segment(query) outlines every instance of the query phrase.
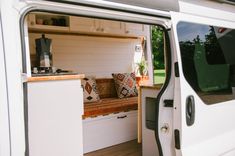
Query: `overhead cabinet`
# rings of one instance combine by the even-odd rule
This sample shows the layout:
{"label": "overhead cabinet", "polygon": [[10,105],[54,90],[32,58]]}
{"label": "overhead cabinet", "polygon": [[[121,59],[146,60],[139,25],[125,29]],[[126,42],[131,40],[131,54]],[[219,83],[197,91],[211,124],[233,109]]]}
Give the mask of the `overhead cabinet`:
{"label": "overhead cabinet", "polygon": [[39,31],[44,30],[58,32],[68,32],[69,30],[70,25],[69,18],[68,16],[63,16],[51,14],[51,15],[40,14],[36,14],[32,13],[28,15],[28,26],[30,30]]}
{"label": "overhead cabinet", "polygon": [[70,16],[70,31],[75,32],[82,32],[93,33],[110,34],[124,34],[124,28],[121,22],[115,21],[103,20],[95,19],[91,18],[79,17]]}
{"label": "overhead cabinet", "polygon": [[98,27],[98,31],[100,31],[104,33],[117,34],[124,34],[124,28],[122,23],[118,21],[101,20],[96,20],[97,25]]}
{"label": "overhead cabinet", "polygon": [[147,29],[144,25],[140,24],[130,23],[126,23],[124,24],[125,28],[125,34],[128,35],[143,35],[145,34]]}
{"label": "overhead cabinet", "polygon": [[70,16],[70,31],[75,32],[95,32],[96,30],[96,28],[95,19],[91,18],[79,17]]}
{"label": "overhead cabinet", "polygon": [[142,36],[146,35],[146,30],[144,24],[126,23],[124,22],[107,20],[91,18],[83,17],[69,16],[65,16],[53,14],[49,15],[33,13],[28,14],[28,22],[29,30],[32,31],[58,32],[73,33],[83,34],[94,35],[101,35],[122,36],[130,36],[134,37],[138,36]]}

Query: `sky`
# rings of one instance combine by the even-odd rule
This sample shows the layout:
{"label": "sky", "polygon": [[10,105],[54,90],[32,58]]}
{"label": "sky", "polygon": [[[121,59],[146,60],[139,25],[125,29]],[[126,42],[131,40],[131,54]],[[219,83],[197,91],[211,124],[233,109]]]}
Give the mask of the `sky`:
{"label": "sky", "polygon": [[192,23],[184,22],[179,22],[177,26],[177,30],[179,41],[186,41],[190,40],[191,41],[199,35],[200,39],[203,41],[205,41],[205,35],[210,33],[209,32],[210,26],[206,25]]}

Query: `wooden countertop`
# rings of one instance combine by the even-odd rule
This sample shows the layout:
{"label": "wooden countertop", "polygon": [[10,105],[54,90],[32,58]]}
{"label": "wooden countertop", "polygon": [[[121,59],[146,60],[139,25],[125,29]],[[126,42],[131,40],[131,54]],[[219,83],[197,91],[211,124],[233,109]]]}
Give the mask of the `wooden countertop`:
{"label": "wooden countertop", "polygon": [[45,76],[41,76],[29,77],[27,78],[27,82],[35,82],[44,81],[48,81],[63,80],[67,80],[80,79],[85,78],[85,75],[83,74],[76,74],[72,75],[61,75]]}
{"label": "wooden countertop", "polygon": [[157,84],[153,85],[141,85],[140,87],[141,89],[145,88],[150,89],[162,89],[160,88],[164,85],[162,84]]}

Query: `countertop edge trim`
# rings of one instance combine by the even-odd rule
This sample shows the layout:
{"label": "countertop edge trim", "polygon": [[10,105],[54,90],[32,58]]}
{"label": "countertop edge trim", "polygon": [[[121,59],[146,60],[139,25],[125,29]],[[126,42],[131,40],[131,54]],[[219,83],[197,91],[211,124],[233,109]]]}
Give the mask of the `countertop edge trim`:
{"label": "countertop edge trim", "polygon": [[26,82],[32,82],[47,81],[51,81],[64,80],[68,80],[81,79],[85,78],[85,75],[83,74],[80,74],[76,75],[67,75],[51,76],[42,76],[32,77],[28,77]]}

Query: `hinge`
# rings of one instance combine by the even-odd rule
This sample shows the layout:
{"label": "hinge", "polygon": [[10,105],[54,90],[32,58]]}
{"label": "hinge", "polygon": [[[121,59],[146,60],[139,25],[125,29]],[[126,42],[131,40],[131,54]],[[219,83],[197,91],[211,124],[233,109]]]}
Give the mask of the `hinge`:
{"label": "hinge", "polygon": [[176,62],[174,63],[175,77],[179,77],[179,69],[178,62]]}
{"label": "hinge", "polygon": [[23,83],[27,82],[28,77],[26,73],[21,73],[21,79]]}

